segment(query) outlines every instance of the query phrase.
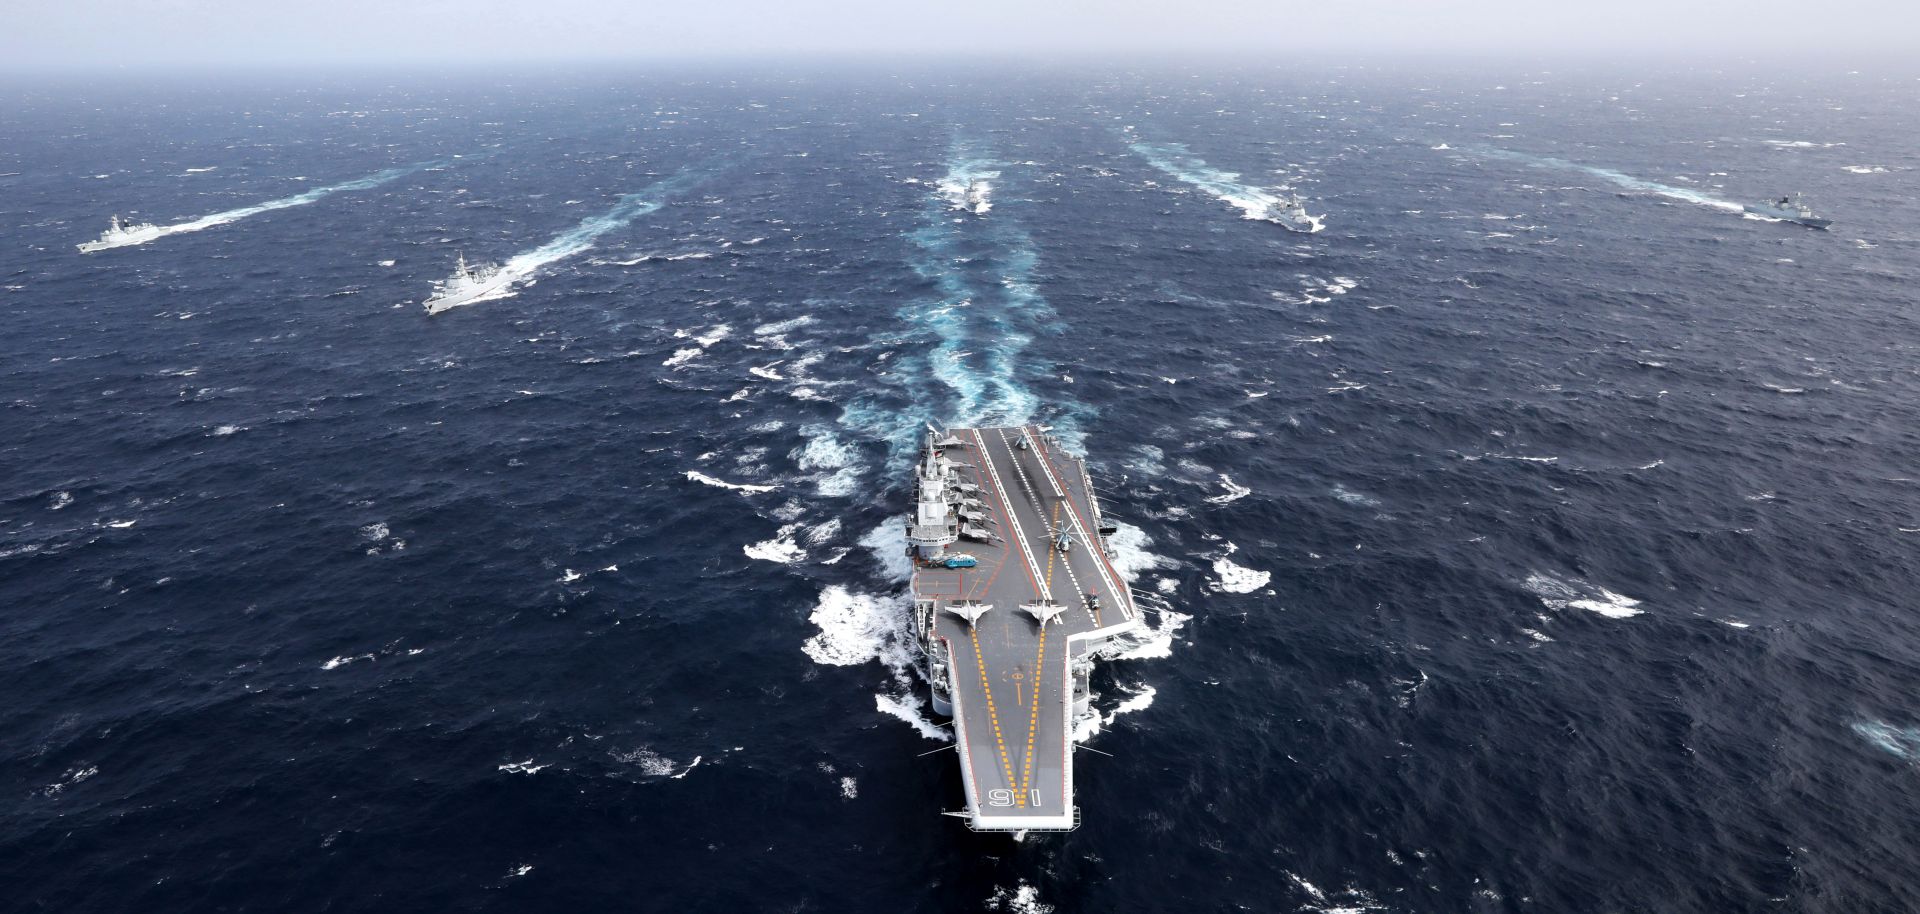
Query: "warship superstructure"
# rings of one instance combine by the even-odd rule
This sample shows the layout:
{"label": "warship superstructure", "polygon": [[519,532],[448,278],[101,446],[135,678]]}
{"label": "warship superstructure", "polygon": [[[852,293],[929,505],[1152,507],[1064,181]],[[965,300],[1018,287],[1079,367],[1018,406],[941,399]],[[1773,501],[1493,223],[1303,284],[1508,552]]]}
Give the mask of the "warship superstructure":
{"label": "warship superstructure", "polygon": [[448,279],[436,282],[433,294],[424,302],[428,313],[432,314],[503,294],[515,277],[503,268],[492,264],[469,264],[461,253],[458,258],[455,272]]}
{"label": "warship superstructure", "polygon": [[89,253],[124,246],[142,244],[160,237],[164,232],[162,227],[148,223],[135,223],[123,222],[119,215],[115,214],[111,218],[109,227],[94,241],[82,243],[77,246],[80,252]]}
{"label": "warship superstructure", "polygon": [[1089,679],[1094,663],[1132,650],[1148,632],[1127,584],[1112,564],[1108,541],[1117,528],[1104,518],[1083,459],[1065,452],[1045,426],[1033,425],[927,430],[916,467],[916,504],[906,532],[913,565],[914,630],[923,651],[934,710],[952,717],[967,808],[954,812],[978,832],[1070,831],[1080,823],[1072,789],[1076,725],[1093,717]]}
{"label": "warship superstructure", "polygon": [[1310,215],[1307,211],[1303,200],[1297,196],[1290,195],[1268,202],[1256,217],[1275,223],[1294,232],[1307,233],[1318,232],[1324,227],[1321,218]]}
{"label": "warship superstructure", "polygon": [[1794,223],[1817,229],[1825,229],[1832,224],[1832,220],[1817,216],[1801,199],[1797,194],[1758,204],[1749,204],[1742,207],[1746,213]]}
{"label": "warship superstructure", "polygon": [[991,186],[985,179],[975,178],[970,181],[964,191],[962,209],[977,215],[984,215],[991,207],[989,196]]}

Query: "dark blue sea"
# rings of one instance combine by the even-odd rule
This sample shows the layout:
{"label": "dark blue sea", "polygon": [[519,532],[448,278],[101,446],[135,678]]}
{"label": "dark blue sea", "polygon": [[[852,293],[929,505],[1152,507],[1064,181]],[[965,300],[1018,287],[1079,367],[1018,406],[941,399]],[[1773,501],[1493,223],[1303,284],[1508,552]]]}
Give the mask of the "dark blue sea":
{"label": "dark blue sea", "polygon": [[[1920,84],[1909,70],[1168,66],[808,69],[8,77],[0,86],[0,909],[39,912],[807,911],[812,912],[1903,912],[1920,902]],[[1095,675],[1101,722],[1078,757],[1079,831],[1016,840],[967,832],[950,738],[916,678],[898,554],[913,433],[925,422],[1042,421],[1090,459],[1136,588],[1159,607],[1153,641]],[[509,271],[502,293],[430,317],[421,305],[462,255]],[[1835,226],[1824,232],[1741,214],[1741,204],[1798,191]],[[1246,212],[1295,191],[1326,230],[1295,235]],[[148,242],[81,254],[114,214],[159,227]]]}

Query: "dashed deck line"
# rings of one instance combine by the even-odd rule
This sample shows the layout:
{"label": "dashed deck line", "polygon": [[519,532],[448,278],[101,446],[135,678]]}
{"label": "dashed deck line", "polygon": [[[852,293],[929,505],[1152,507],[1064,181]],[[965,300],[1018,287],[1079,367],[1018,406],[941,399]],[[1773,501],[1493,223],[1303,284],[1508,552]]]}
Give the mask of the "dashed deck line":
{"label": "dashed deck line", "polygon": [[1029,730],[1027,735],[1026,750],[1021,778],[1018,788],[1018,803],[1024,807],[1029,793],[1034,757],[1034,746],[1037,729],[1037,723],[1041,713],[1040,702],[1043,690],[1038,685],[1043,674],[1047,634],[1046,625],[1042,624],[1040,628],[1036,658],[1033,675],[1035,682],[1034,696],[1030,710]]}
{"label": "dashed deck line", "polygon": [[1004,742],[982,652],[979,645],[977,629],[972,629],[971,639],[981,677],[981,683],[986,701],[990,721],[995,737],[1000,758],[1010,786],[1015,784],[1013,770]]}

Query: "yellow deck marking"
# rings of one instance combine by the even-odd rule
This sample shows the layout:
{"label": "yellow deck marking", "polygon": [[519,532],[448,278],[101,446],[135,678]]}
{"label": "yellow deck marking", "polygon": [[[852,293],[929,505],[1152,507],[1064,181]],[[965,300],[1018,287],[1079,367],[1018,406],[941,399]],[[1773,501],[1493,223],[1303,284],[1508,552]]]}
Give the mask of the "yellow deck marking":
{"label": "yellow deck marking", "polygon": [[981,649],[978,642],[977,629],[971,632],[971,638],[990,717],[1000,757],[1010,786],[1014,785],[1013,771],[1002,736]]}
{"label": "yellow deck marking", "polygon": [[1040,706],[1041,691],[1039,681],[1044,671],[1045,645],[1047,632],[1046,626],[1041,624],[1035,668],[1036,689],[1035,697],[1030,710],[1030,718],[1022,776],[1018,788],[1017,801],[1021,806],[1025,806],[1029,791],[1034,754],[1034,745]]}

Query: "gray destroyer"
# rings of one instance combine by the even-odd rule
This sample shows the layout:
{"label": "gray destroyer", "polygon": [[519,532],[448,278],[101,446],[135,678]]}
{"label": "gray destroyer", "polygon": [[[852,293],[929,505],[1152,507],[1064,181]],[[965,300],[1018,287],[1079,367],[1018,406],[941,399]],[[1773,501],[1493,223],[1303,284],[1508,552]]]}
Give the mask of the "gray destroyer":
{"label": "gray destroyer", "polygon": [[1258,218],[1280,225],[1291,231],[1310,234],[1321,231],[1324,227],[1323,217],[1312,216],[1307,212],[1304,201],[1295,194],[1268,200],[1253,215]]}
{"label": "gray destroyer", "polygon": [[1817,216],[1796,194],[1757,204],[1747,204],[1742,208],[1746,213],[1773,219],[1791,222],[1817,229],[1827,229],[1833,220]]}
{"label": "gray destroyer", "polygon": [[76,245],[81,253],[90,253],[119,247],[143,244],[163,236],[167,232],[163,227],[149,223],[137,223],[123,222],[120,215],[116,214],[111,217],[109,228],[102,232],[98,239]]}
{"label": "gray destroyer", "polygon": [[1076,725],[1093,717],[1089,679],[1095,660],[1113,658],[1139,645],[1147,632],[1129,587],[1112,564],[1106,541],[1117,529],[1104,518],[1083,460],[1065,452],[1042,425],[928,430],[916,467],[916,508],[908,524],[908,550],[913,560],[913,629],[921,647],[935,711],[953,719],[967,809],[951,813],[984,832],[1069,831],[1080,823],[1072,789]]}

